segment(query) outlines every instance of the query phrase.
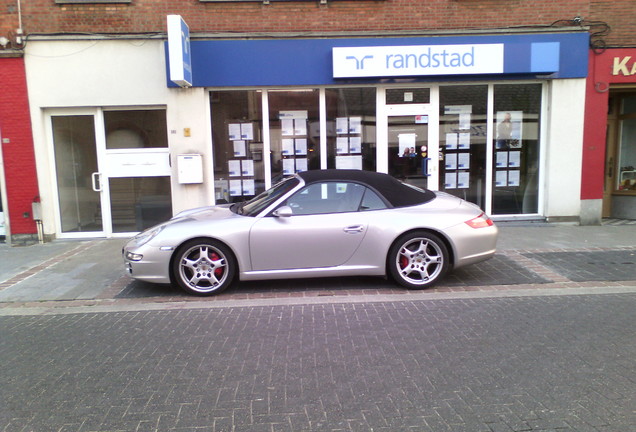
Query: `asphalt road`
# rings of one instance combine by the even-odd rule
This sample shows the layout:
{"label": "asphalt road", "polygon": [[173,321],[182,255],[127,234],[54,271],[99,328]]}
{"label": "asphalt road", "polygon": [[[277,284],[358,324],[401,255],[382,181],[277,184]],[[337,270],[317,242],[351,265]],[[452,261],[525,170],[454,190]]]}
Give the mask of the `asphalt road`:
{"label": "asphalt road", "polygon": [[47,315],[0,316],[0,431],[453,431],[604,431],[628,432],[636,430],[636,294],[543,295],[529,290],[525,296],[436,298],[415,300],[361,299],[347,302],[337,297],[315,298],[313,303],[245,305],[219,307],[213,302],[187,305],[176,310],[136,310],[113,312],[54,313]]}

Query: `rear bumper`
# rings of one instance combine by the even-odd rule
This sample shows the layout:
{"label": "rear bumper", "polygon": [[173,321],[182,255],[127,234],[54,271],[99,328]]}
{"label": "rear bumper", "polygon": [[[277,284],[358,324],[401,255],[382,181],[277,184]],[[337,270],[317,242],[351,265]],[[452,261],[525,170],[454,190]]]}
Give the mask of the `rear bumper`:
{"label": "rear bumper", "polygon": [[498,228],[494,225],[482,228],[473,228],[464,223],[447,230],[453,240],[454,258],[454,268],[457,268],[487,260],[495,254],[498,234]]}

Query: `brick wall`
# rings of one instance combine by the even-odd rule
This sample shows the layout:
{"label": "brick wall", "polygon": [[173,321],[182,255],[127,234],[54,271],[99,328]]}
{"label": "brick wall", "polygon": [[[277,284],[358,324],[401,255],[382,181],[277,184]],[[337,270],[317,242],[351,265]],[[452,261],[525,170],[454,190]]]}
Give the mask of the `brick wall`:
{"label": "brick wall", "polygon": [[[612,32],[604,39],[613,46],[636,46],[636,7],[633,0],[414,0],[328,1],[327,5],[320,5],[318,0],[283,2],[272,1],[269,5],[258,2],[241,2],[207,3],[194,0],[183,1],[167,0],[134,0],[129,4],[112,4],[56,5],[54,0],[22,0],[23,28],[28,33],[71,33],[75,32],[124,33],[165,32],[165,16],[169,14],[181,14],[194,32],[296,32],[315,31],[320,32],[471,29],[546,26],[558,20],[568,20],[578,16],[588,20],[605,21],[611,26]],[[0,0],[0,36],[10,36],[18,26],[17,0]]]}
{"label": "brick wall", "polygon": [[[4,209],[8,216],[12,235],[27,234],[35,234],[37,230],[31,215],[31,205],[33,198],[39,195],[37,181],[27,92],[24,63],[22,58],[0,58],[0,79],[2,83],[2,90],[0,94],[0,132],[2,139],[2,147],[7,195],[8,209]],[[29,217],[25,218],[23,213],[28,213]]]}
{"label": "brick wall", "polygon": [[[184,1],[156,0],[134,0],[129,4],[55,5],[54,0],[30,0],[22,5],[25,28],[29,33],[52,32],[164,32],[166,14],[181,14],[189,24],[192,32],[331,31],[429,30],[455,28],[498,28],[516,26],[548,25],[555,21],[589,13],[589,0],[413,0],[329,1],[326,5],[320,5],[318,0],[289,2],[272,2],[268,5],[258,2],[206,3],[195,0]],[[0,0],[9,5],[15,1]]]}

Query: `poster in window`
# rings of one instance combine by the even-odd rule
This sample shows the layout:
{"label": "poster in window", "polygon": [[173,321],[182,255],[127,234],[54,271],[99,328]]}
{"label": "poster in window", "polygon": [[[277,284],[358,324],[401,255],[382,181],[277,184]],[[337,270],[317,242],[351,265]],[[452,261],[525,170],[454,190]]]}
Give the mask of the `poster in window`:
{"label": "poster in window", "polygon": [[294,159],[283,159],[283,174],[286,175],[293,175],[295,172],[295,163]]}
{"label": "poster in window", "polygon": [[252,160],[245,160],[241,161],[242,169],[242,171],[241,172],[243,176],[254,176],[254,161]]}
{"label": "poster in window", "polygon": [[305,136],[307,135],[307,123],[306,119],[294,119],[294,135]]}
{"label": "poster in window", "polygon": [[458,169],[469,169],[470,167],[470,153],[460,153],[458,154],[458,158],[457,165]]}
{"label": "poster in window", "polygon": [[354,156],[336,156],[336,169],[355,169],[362,170],[362,156],[358,156],[352,155]]}
{"label": "poster in window", "polygon": [[522,138],[523,111],[498,111],[496,117],[496,121],[497,125],[496,130],[496,149],[500,149],[521,148]]}
{"label": "poster in window", "polygon": [[470,133],[459,133],[458,136],[458,149],[469,149],[470,145]]}
{"label": "poster in window", "polygon": [[253,125],[252,123],[244,123],[240,125],[241,131],[241,139],[248,140],[254,140],[254,136]]}
{"label": "poster in window", "polygon": [[336,118],[336,133],[339,134],[347,134],[348,132],[348,118],[346,117],[340,117]]}
{"label": "poster in window", "polygon": [[458,178],[457,182],[458,188],[462,189],[469,188],[470,184],[470,176],[469,172],[459,172],[458,174]]}
{"label": "poster in window", "polygon": [[445,157],[445,168],[448,170],[456,170],[457,168],[457,154],[451,153],[453,154],[446,154]]}
{"label": "poster in window", "polygon": [[307,155],[307,139],[305,138],[298,138],[296,139],[295,140],[295,154],[298,155]]}
{"label": "poster in window", "polygon": [[456,150],[458,145],[458,137],[457,133],[447,133],[446,136],[446,149],[449,150]]}
{"label": "poster in window", "polygon": [[238,141],[233,141],[234,155],[234,157],[245,157],[246,155],[246,142],[243,140],[236,140]]}
{"label": "poster in window", "polygon": [[502,151],[498,151],[500,152],[496,152],[496,157],[495,166],[498,168],[504,168],[508,166],[508,152]]}
{"label": "poster in window", "polygon": [[287,118],[283,118],[282,120],[281,118],[281,135],[284,136],[293,136],[294,134],[294,119]]}
{"label": "poster in window", "polygon": [[229,140],[233,141],[236,140],[240,140],[241,138],[241,125],[238,123],[230,123],[228,126],[228,134]]}
{"label": "poster in window", "polygon": [[471,121],[471,114],[469,113],[463,113],[459,114],[459,129],[463,130],[470,129]]}
{"label": "poster in window", "polygon": [[512,170],[508,172],[508,186],[515,187],[521,186],[520,185],[520,171],[518,170]]}
{"label": "poster in window", "polygon": [[255,195],[255,183],[254,179],[244,179],[242,189],[243,187],[243,195],[250,196]]}
{"label": "poster in window", "polygon": [[339,154],[345,154],[349,152],[349,143],[348,145],[349,138],[347,137],[337,137],[336,146],[336,153]]}
{"label": "poster in window", "polygon": [[508,180],[507,171],[496,171],[495,182],[495,186],[504,187],[508,186]]}
{"label": "poster in window", "polygon": [[429,121],[428,116],[429,115],[416,115],[415,118],[415,123],[418,124],[428,124]]}
{"label": "poster in window", "polygon": [[350,117],[349,120],[349,133],[352,134],[361,134],[362,132],[362,118],[360,117]]}
{"label": "poster in window", "polygon": [[295,170],[296,172],[300,172],[307,171],[308,167],[308,162],[307,158],[297,158],[295,162]]}
{"label": "poster in window", "polygon": [[349,149],[350,153],[361,153],[361,149],[362,141],[360,136],[356,136],[354,137],[350,137],[349,140]]}
{"label": "poster in window", "polygon": [[230,180],[229,185],[229,195],[232,196],[241,196],[243,191],[242,190],[242,182],[239,178],[238,180]]}
{"label": "poster in window", "polygon": [[229,160],[228,163],[228,174],[230,177],[234,177],[241,176],[241,161],[239,160]]}
{"label": "poster in window", "polygon": [[521,152],[519,151],[513,151],[509,152],[509,159],[508,166],[517,168],[521,166]]}
{"label": "poster in window", "polygon": [[288,138],[284,138],[286,139],[282,139],[282,155],[293,155],[294,153],[294,139]]}
{"label": "poster in window", "polygon": [[398,135],[399,155],[401,157],[415,157],[416,155],[415,147],[416,143],[416,139],[417,135],[414,133],[403,133]]}
{"label": "poster in window", "polygon": [[445,183],[444,185],[445,189],[456,189],[457,187],[457,176],[455,172],[450,172],[452,173],[446,173],[445,176]]}

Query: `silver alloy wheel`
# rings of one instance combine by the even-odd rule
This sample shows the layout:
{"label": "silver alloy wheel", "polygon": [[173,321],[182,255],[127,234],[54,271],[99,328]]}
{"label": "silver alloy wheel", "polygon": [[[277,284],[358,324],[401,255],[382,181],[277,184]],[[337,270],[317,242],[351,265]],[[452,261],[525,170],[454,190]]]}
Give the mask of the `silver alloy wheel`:
{"label": "silver alloy wheel", "polygon": [[408,288],[424,288],[431,285],[445,274],[448,267],[448,255],[446,247],[442,241],[436,236],[432,234],[420,232],[408,235],[398,241],[392,249],[392,264],[390,267],[391,272],[395,279],[402,285]]}
{"label": "silver alloy wheel", "polygon": [[198,294],[209,294],[223,290],[230,284],[234,272],[233,265],[234,261],[224,249],[221,245],[217,245],[211,242],[201,241],[195,241],[185,245],[178,254],[175,263],[175,274],[177,277],[177,284],[187,291]]}

